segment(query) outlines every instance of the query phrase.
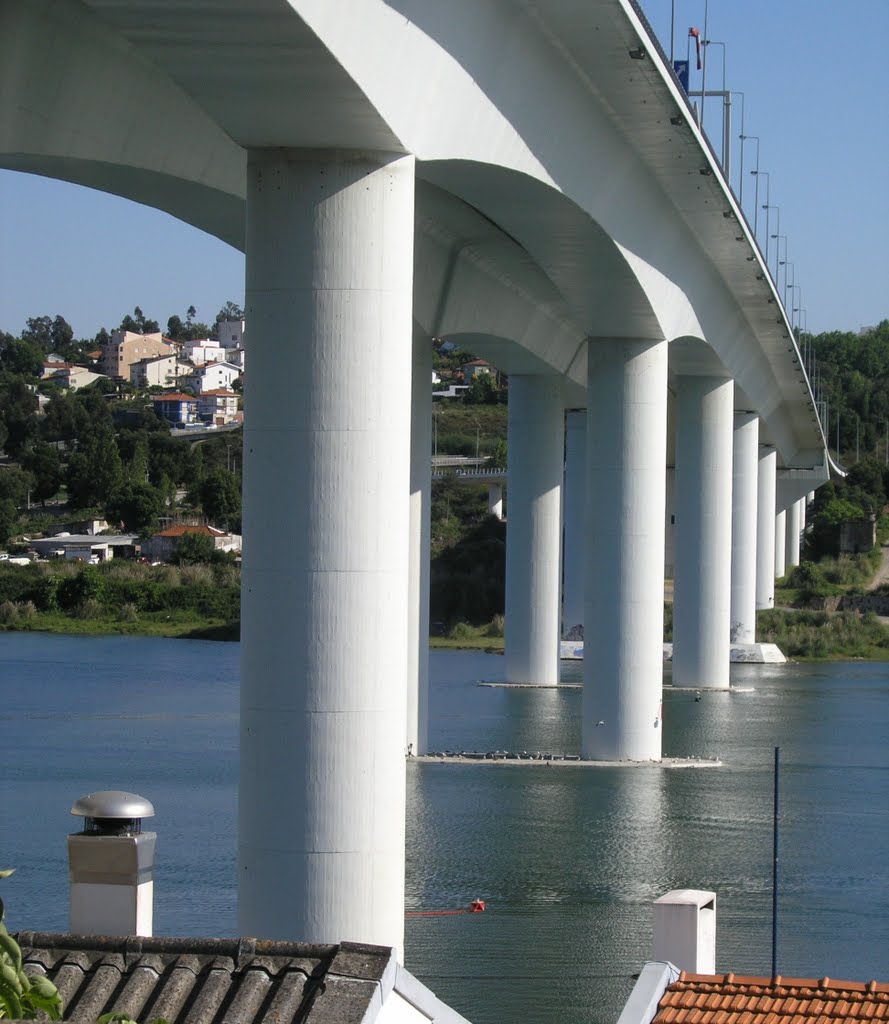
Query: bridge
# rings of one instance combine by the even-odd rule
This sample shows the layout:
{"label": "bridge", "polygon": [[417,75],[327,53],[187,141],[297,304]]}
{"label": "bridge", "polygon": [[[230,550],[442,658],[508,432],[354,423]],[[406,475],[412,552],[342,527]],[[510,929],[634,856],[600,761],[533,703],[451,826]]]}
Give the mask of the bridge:
{"label": "bridge", "polygon": [[[403,944],[405,749],[425,751],[431,336],[453,340],[510,374],[506,669],[510,680],[557,683],[561,526],[579,538],[585,645],[582,756],[594,760],[654,761],[661,757],[662,588],[667,525],[675,518],[674,680],[686,685],[728,686],[729,638],[753,640],[755,608],[773,601],[776,520],[828,476],[825,441],[793,331],[762,253],[676,78],[634,0],[495,0],[355,0],[204,0],[198,5],[145,0],[0,0],[0,165],[86,185],[159,208],[244,250],[251,357],[245,395],[239,914],[241,934]],[[412,388],[366,389],[367,380],[410,364]],[[281,352],[299,354],[302,374],[280,373]],[[566,410],[570,410],[568,474],[562,484]],[[668,511],[666,466],[675,466]]]}

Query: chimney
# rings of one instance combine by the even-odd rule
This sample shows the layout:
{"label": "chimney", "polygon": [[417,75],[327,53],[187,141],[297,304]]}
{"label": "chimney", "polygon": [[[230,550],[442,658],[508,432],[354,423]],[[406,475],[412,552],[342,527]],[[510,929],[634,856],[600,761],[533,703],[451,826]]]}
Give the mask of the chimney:
{"label": "chimney", "polygon": [[142,832],[142,819],[155,815],[152,803],[139,795],[120,791],[101,791],[81,797],[72,806],[70,814],[84,818],[84,831],[68,835],[70,898],[70,931],[75,934],[124,936],[129,935],[151,936],[153,924],[153,873],[156,832]]}
{"label": "chimney", "polygon": [[671,890],[654,902],[654,918],[652,959],[656,961],[669,961],[682,970],[700,974],[715,974],[716,920],[715,904],[716,896],[714,892],[689,889]]}

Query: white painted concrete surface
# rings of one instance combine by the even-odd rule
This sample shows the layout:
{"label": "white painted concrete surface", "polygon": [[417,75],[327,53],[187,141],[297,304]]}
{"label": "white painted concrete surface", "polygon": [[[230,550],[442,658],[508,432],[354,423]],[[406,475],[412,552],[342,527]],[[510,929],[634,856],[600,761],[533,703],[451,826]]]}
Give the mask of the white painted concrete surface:
{"label": "white painted concrete surface", "polygon": [[[401,155],[274,149],[249,153],[246,308],[251,340],[251,370],[245,386],[250,413],[244,437],[244,538],[241,688],[241,774],[239,798],[239,934],[302,938],[311,942],[365,941],[402,948],[404,921],[405,727],[408,636],[408,582],[410,395],[407,388],[367,388],[381,366],[411,365],[414,159]],[[300,374],[280,373],[282,353],[299,356]]]}
{"label": "white painted concrete surface", "polygon": [[494,516],[499,520],[503,520],[503,490],[502,483],[496,482],[488,484],[488,513]]}
{"label": "white painted concrete surface", "polygon": [[716,892],[688,889],[671,890],[655,901],[652,946],[652,960],[670,961],[680,969],[692,973],[715,974],[716,932]]}
{"label": "white painted concrete surface", "polygon": [[586,562],[585,509],[586,485],[586,410],[572,409],[565,413],[565,444],[563,502],[563,537],[562,634],[578,625],[583,626],[584,618],[584,574]]}
{"label": "white painted concrete surface", "polygon": [[785,575],[786,569],[785,540],[786,542],[786,514],[785,510],[776,511],[775,520],[775,578],[780,579]]}
{"label": "white painted concrete surface", "polygon": [[804,518],[804,507],[805,499],[800,499],[789,506],[786,511],[785,522],[785,567],[787,572],[800,564],[800,540],[802,525]]}
{"label": "white painted concrete surface", "polygon": [[681,376],[678,381],[676,459],[676,554],[673,632],[673,679],[676,686],[729,688],[729,665],[731,578],[733,410],[734,386],[730,379],[699,376]]}
{"label": "white painted concrete surface", "polygon": [[659,760],[661,756],[661,702],[663,651],[663,577],[667,386],[667,342],[608,339],[588,343],[587,475],[587,568],[585,617],[585,648],[596,652],[596,658],[585,659],[582,720],[582,756],[591,760]]}
{"label": "white painted concrete surface", "polygon": [[505,640],[506,680],[555,686],[559,679],[561,502],[564,431],[564,411],[560,380],[554,377],[522,376],[511,376],[508,415],[508,508],[506,565]]}
{"label": "white painted concrete surface", "polygon": [[89,935],[113,935],[118,936],[137,935],[149,937],[153,935],[153,880],[138,884],[127,885],[71,882],[69,898],[69,929],[72,934]]}
{"label": "white painted concrete surface", "polygon": [[432,343],[429,337],[414,329],[411,394],[410,530],[408,612],[407,720],[406,749],[413,754],[425,753],[427,748],[428,726],[430,558],[431,462],[431,387]]}
{"label": "white painted concrete surface", "polygon": [[757,516],[759,419],[753,412],[738,412],[734,418],[733,461],[732,466],[732,533],[730,641],[739,644],[751,644],[755,643],[756,579],[756,538]]}
{"label": "white painted concrete surface", "polygon": [[762,446],[759,451],[757,509],[756,609],[774,608],[775,552],[775,522],[776,450],[769,446]]}

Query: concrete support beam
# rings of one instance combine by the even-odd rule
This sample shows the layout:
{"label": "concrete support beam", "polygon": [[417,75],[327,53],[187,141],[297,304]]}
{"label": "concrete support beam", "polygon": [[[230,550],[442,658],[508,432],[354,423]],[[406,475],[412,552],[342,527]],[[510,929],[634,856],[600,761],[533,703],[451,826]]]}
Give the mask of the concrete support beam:
{"label": "concrete support beam", "polygon": [[734,388],[732,380],[712,377],[684,376],[679,378],[677,401],[676,478],[676,556],[673,633],[673,684],[679,686],[729,688],[730,642],[733,408]]}
{"label": "concrete support beam", "polygon": [[757,508],[757,553],[756,576],[756,609],[774,608],[775,552],[775,501],[777,457],[775,449],[769,446],[761,446],[759,454]]}
{"label": "concrete support beam", "polygon": [[586,540],[585,533],[586,463],[586,410],[567,410],[565,417],[565,451],[563,505],[563,592],[562,627],[563,635],[578,625],[582,627],[584,620],[584,580]]}
{"label": "concrete support beam", "polygon": [[557,685],[559,679],[561,495],[563,465],[564,415],[560,381],[557,377],[510,376],[508,423],[508,508],[506,570],[505,634],[506,677],[509,682]]}
{"label": "concrete support beam", "polygon": [[587,436],[587,536],[596,538],[586,549],[585,649],[582,724],[582,756],[596,760],[659,760],[661,756],[661,696],[663,672],[663,579],[667,388],[667,342],[615,340],[589,342]]}
{"label": "concrete support beam", "polygon": [[785,550],[786,528],[786,514],[785,510],[778,510],[775,516],[775,578],[779,579],[783,578],[786,572],[786,557]]}
{"label": "concrete support beam", "polygon": [[753,412],[737,412],[734,418],[732,477],[732,536],[730,642],[740,644],[751,644],[755,642],[756,624],[756,567],[757,549],[756,544],[758,473],[758,446],[759,420]]}
{"label": "concrete support beam", "polygon": [[432,339],[415,329],[413,340],[411,395],[410,514],[409,557],[407,700],[407,750],[413,754],[426,754],[428,745],[429,618],[430,573],[431,447],[432,398],[430,385],[432,358]]}
{"label": "concrete support beam", "polygon": [[804,511],[805,499],[800,499],[790,505],[786,511],[785,528],[785,555],[786,571],[789,572],[800,563],[800,540]]}
{"label": "concrete support beam", "polygon": [[[330,944],[347,939],[403,947],[404,916],[405,735],[408,634],[408,561],[411,409],[408,389],[367,387],[383,366],[407,365],[411,359],[414,189],[414,159],[403,155],[273,149],[248,153],[246,277],[246,311],[251,331],[251,364],[246,397],[250,410],[244,438],[244,562],[242,582],[241,740],[239,810],[239,933]],[[281,358],[298,355],[300,374],[281,373]]]}

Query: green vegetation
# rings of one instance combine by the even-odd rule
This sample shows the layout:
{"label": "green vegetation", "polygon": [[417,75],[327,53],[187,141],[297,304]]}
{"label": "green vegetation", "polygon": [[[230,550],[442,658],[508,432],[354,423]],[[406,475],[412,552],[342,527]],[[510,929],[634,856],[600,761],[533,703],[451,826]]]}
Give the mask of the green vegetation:
{"label": "green vegetation", "polygon": [[841,612],[768,610],[757,613],[757,635],[762,642],[776,643],[786,656],[795,659],[821,659],[842,660],[857,658],[876,660],[889,660],[889,632],[873,613],[861,615],[855,612]]}
{"label": "green vegetation", "polygon": [[[62,1010],[62,1000],[54,984],[42,975],[27,975],[23,970],[21,948],[9,933],[4,922],[4,904],[0,899],[0,1019],[17,1020],[28,1020],[42,1017],[60,1021]],[[0,870],[0,880],[9,877],[15,869]]]}
{"label": "green vegetation", "polygon": [[77,634],[127,634],[228,639],[239,638],[240,573],[229,556],[219,553],[212,564],[184,564],[180,566],[152,566],[115,560],[100,566],[85,566],[64,562],[36,563],[32,566],[0,566],[0,630],[32,630]]}

